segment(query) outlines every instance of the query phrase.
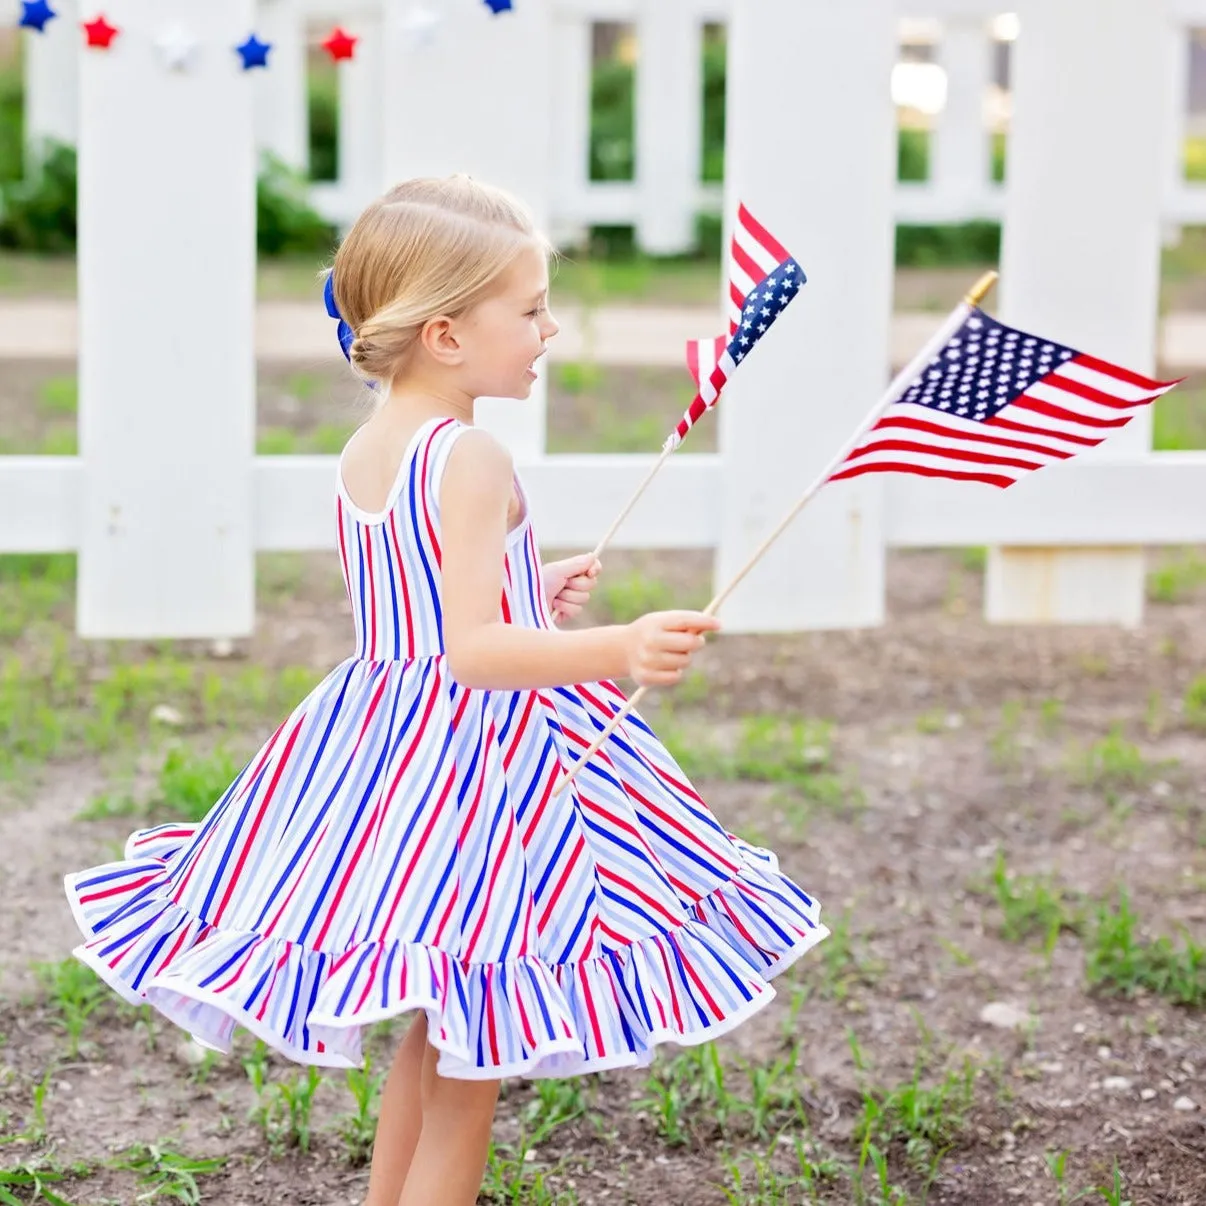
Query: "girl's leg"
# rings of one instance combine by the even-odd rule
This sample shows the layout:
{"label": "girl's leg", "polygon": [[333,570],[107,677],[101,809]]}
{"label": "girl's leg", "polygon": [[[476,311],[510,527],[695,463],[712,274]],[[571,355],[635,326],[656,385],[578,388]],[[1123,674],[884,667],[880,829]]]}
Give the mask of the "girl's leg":
{"label": "girl's leg", "polygon": [[426,1014],[419,1012],[399,1046],[382,1092],[368,1191],[365,1206],[397,1206],[422,1128],[421,1084],[427,1032]]}
{"label": "girl's leg", "polygon": [[474,1206],[478,1196],[487,1159],[493,1119],[499,1091],[499,1081],[471,1081],[439,1077],[435,1071],[438,1053],[429,1046],[424,1062],[422,1081],[423,1095],[423,1122],[421,1134],[398,1206]]}

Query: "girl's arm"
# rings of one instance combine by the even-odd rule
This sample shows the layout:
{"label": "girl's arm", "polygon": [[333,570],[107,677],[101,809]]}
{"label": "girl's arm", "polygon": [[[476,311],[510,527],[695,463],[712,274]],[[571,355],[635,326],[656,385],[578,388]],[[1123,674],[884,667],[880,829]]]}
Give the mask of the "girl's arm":
{"label": "girl's arm", "polygon": [[671,685],[679,680],[693,653],[703,645],[702,633],[720,628],[716,619],[691,611],[652,613],[630,624],[560,632],[505,625],[498,615],[507,532],[507,515],[514,482],[510,454],[489,434],[474,428],[458,437],[448,457],[440,490],[444,642],[453,679],[467,687],[481,689],[536,689],[629,676],[643,685]]}

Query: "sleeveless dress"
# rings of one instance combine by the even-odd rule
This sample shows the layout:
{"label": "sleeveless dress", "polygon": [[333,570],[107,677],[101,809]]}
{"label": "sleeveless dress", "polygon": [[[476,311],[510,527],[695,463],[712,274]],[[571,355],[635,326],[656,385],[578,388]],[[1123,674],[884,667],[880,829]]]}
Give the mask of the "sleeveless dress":
{"label": "sleeveless dress", "polygon": [[[442,645],[439,485],[450,448],[466,427],[453,419],[424,423],[409,446],[385,511],[368,514],[353,505],[337,475],[338,549],[355,618],[357,649],[300,703],[198,824],[166,824],[132,833],[121,860],[65,876],[66,895],[86,940],[73,951],[130,1003],[150,1004],[206,1045],[227,1053],[238,1024],[296,1063],[361,1067],[361,1028],[409,1010],[424,1010],[441,1075],[467,1079],[560,1076],[650,1063],[658,1043],[693,1044],[714,1039],[769,1003],[775,992],[767,981],[827,935],[817,903],[779,871],[776,856],[725,832],[647,725],[634,713],[561,794],[552,787],[625,701],[612,682],[534,691],[466,689],[451,678]],[[505,623],[552,629],[530,517],[508,535],[500,607]]]}

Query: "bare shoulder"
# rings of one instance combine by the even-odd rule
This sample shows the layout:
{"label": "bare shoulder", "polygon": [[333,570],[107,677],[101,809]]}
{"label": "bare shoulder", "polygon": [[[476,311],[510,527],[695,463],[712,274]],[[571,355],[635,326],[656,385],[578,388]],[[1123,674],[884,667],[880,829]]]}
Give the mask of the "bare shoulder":
{"label": "bare shoulder", "polygon": [[453,444],[448,456],[441,485],[441,498],[446,502],[449,498],[496,502],[509,499],[512,491],[513,467],[510,452],[491,434],[479,428],[473,427],[464,430]]}

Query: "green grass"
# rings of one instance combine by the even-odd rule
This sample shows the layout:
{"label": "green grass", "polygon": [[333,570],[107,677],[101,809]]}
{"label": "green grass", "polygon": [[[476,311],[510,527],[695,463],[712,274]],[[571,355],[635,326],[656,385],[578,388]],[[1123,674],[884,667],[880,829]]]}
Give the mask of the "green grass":
{"label": "green grass", "polygon": [[261,665],[215,664],[203,656],[184,656],[168,641],[152,646],[112,642],[85,645],[70,638],[61,610],[68,604],[73,583],[74,565],[56,558],[0,558],[0,602],[3,628],[16,627],[22,642],[0,654],[0,778],[11,778],[22,770],[52,758],[128,749],[157,735],[151,713],[162,704],[181,713],[185,726],[213,727],[237,733],[285,714],[316,684],[319,674],[296,666],[273,671]]}
{"label": "green grass", "polygon": [[111,991],[91,968],[72,956],[57,963],[40,963],[33,966],[45,994],[47,1004],[66,1034],[68,1043],[68,1059],[79,1058],[85,1028],[92,1014],[115,999]]}
{"label": "green grass", "polygon": [[1063,890],[1048,877],[1016,875],[1008,871],[1004,852],[999,849],[991,877],[992,891],[1001,913],[1000,934],[1005,940],[1018,943],[1039,939],[1049,957],[1062,931],[1078,932],[1080,928],[1079,915]]}
{"label": "green grass", "polygon": [[1146,992],[1165,998],[1175,1005],[1199,1008],[1206,1004],[1206,949],[1194,942],[1188,933],[1183,933],[1181,944],[1175,945],[1166,935],[1147,940],[1141,935],[1139,918],[1131,906],[1128,894],[1120,889],[1115,900],[1098,906],[1086,939],[1086,977],[1089,985],[1105,993],[1130,997]]}
{"label": "green grass", "polygon": [[1093,743],[1079,758],[1075,769],[1077,778],[1087,786],[1109,793],[1138,790],[1148,785],[1160,772],[1161,766],[1146,759],[1138,747],[1124,736],[1121,725],[1114,725],[1106,736]]}
{"label": "green grass", "polygon": [[220,1172],[228,1162],[226,1157],[198,1159],[186,1156],[167,1148],[152,1144],[139,1144],[127,1149],[110,1163],[110,1167],[136,1173],[141,1191],[135,1200],[140,1203],[161,1199],[182,1203],[186,1206],[200,1206],[204,1199],[198,1179]]}
{"label": "green grass", "polygon": [[693,606],[695,601],[681,598],[664,580],[635,571],[613,576],[603,575],[592,599],[592,608],[598,623],[627,624],[648,613]]}
{"label": "green grass", "polygon": [[926,1177],[927,1188],[937,1174],[943,1156],[958,1142],[968,1125],[968,1115],[973,1101],[976,1074],[974,1065],[966,1058],[959,1067],[949,1067],[932,1083],[923,1083],[925,1056],[918,1057],[911,1080],[887,1088],[867,1083],[866,1062],[853,1032],[849,1037],[856,1068],[862,1073],[862,1112],[855,1122],[852,1139],[859,1146],[858,1183],[870,1166],[883,1201],[908,1202],[908,1197],[895,1197],[889,1174],[891,1158],[899,1152],[911,1170]]}
{"label": "green grass", "polygon": [[37,405],[40,414],[50,417],[75,417],[78,411],[78,379],[74,375],[49,378],[39,386]]}
{"label": "green grass", "polygon": [[1158,400],[1153,407],[1153,448],[1158,451],[1188,451],[1206,449],[1206,388],[1189,388],[1181,387]]}
{"label": "green grass", "polygon": [[787,795],[779,802],[791,803],[793,799],[836,811],[862,807],[863,794],[847,775],[839,772],[835,765],[832,738],[833,727],[828,721],[757,714],[744,717],[735,735],[726,742],[718,741],[712,729],[689,733],[669,722],[659,725],[661,737],[686,774],[693,779],[714,779],[779,785]]}
{"label": "green grass", "polygon": [[1189,684],[1184,699],[1184,713],[1187,723],[1197,728],[1206,728],[1206,673],[1198,676]]}
{"label": "green grass", "polygon": [[371,1054],[366,1052],[364,1068],[348,1069],[345,1078],[347,1088],[353,1102],[353,1109],[339,1116],[336,1126],[344,1147],[344,1157],[351,1166],[365,1165],[371,1160],[376,1132],[381,1091],[385,1078],[385,1073],[374,1073]]}
{"label": "green grass", "polygon": [[256,452],[260,455],[334,455],[341,451],[354,430],[354,424],[320,424],[311,429],[302,431],[284,427],[261,427],[257,434]]}
{"label": "green grass", "polygon": [[[48,1206],[73,1206],[72,1202],[62,1196],[50,1187],[69,1179],[69,1172],[56,1162],[51,1155],[44,1154],[8,1167],[0,1167],[0,1206],[23,1206],[27,1203],[44,1203]],[[78,1175],[87,1171],[86,1166],[78,1164],[69,1171]]]}
{"label": "green grass", "polygon": [[1159,603],[1174,604],[1192,599],[1206,583],[1206,560],[1194,549],[1181,549],[1166,555],[1161,564],[1149,572],[1147,590],[1148,598]]}

